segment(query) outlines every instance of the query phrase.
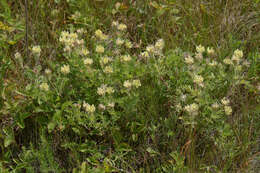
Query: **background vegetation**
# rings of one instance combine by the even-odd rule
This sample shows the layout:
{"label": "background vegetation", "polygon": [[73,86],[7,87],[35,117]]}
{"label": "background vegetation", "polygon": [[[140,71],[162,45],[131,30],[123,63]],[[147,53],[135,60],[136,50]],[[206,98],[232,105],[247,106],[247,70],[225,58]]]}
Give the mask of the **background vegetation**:
{"label": "background vegetation", "polygon": [[[181,172],[260,172],[260,115],[260,60],[259,56],[260,34],[260,0],[217,0],[213,1],[199,0],[122,0],[48,0],[28,1],[28,43],[26,44],[26,30],[25,1],[0,0],[0,147],[0,172]],[[121,24],[126,24],[126,29],[117,27]],[[99,45],[104,47],[104,51],[96,49]]]}

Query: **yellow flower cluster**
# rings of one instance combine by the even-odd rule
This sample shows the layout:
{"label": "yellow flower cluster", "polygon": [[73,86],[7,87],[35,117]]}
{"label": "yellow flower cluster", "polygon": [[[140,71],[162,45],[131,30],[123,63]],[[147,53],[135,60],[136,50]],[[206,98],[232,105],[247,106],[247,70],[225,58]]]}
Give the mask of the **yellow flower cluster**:
{"label": "yellow flower cluster", "polygon": [[114,91],[113,87],[107,87],[107,86],[103,84],[103,85],[100,86],[97,90],[98,95],[101,95],[102,96],[106,94],[107,92],[107,94],[111,94],[115,92]]}
{"label": "yellow flower cluster", "polygon": [[194,115],[198,115],[198,112],[199,108],[198,104],[194,103],[189,105],[188,105],[183,108],[189,113],[189,114],[193,116]]}
{"label": "yellow flower cluster", "polygon": [[129,55],[123,55],[123,57],[122,55],[120,59],[122,60],[120,61],[127,62],[131,60],[131,56]]}
{"label": "yellow flower cluster", "polygon": [[61,68],[61,72],[64,74],[66,74],[70,73],[70,66],[68,65],[63,65]]}
{"label": "yellow flower cluster", "polygon": [[98,39],[103,40],[107,40],[108,39],[108,35],[106,35],[99,29],[95,31],[95,34]]}
{"label": "yellow flower cluster", "polygon": [[93,60],[90,58],[85,58],[83,62],[84,62],[85,65],[89,65],[93,64]]}
{"label": "yellow flower cluster", "polygon": [[124,87],[129,89],[133,86],[137,88],[141,86],[141,84],[140,80],[134,80],[132,81],[126,80],[123,85]]}
{"label": "yellow flower cluster", "polygon": [[83,102],[83,108],[84,108],[86,112],[90,113],[94,113],[96,109],[94,105],[93,104],[91,105],[87,103]]}
{"label": "yellow flower cluster", "polygon": [[40,89],[44,91],[48,91],[49,89],[49,87],[47,83],[43,83],[39,86],[40,88]]}
{"label": "yellow flower cluster", "polygon": [[200,75],[194,75],[194,81],[193,79],[194,83],[195,83],[201,86],[203,86],[203,80],[204,80],[202,76]]}
{"label": "yellow flower cluster", "polygon": [[83,39],[79,39],[78,35],[76,34],[78,33],[70,32],[72,33],[65,31],[63,31],[60,36],[59,41],[65,45],[64,51],[67,52],[71,52],[73,48],[80,46],[78,45],[82,46],[84,44],[84,40]]}
{"label": "yellow flower cluster", "polygon": [[41,51],[41,47],[38,45],[37,46],[33,46],[32,49],[32,53],[35,55],[40,56]]}
{"label": "yellow flower cluster", "polygon": [[101,45],[97,45],[96,48],[96,52],[99,53],[104,53],[105,50],[103,46]]}
{"label": "yellow flower cluster", "polygon": [[107,56],[105,56],[100,59],[100,64],[105,65],[112,61],[112,59]]}
{"label": "yellow flower cluster", "polygon": [[185,63],[189,64],[190,65],[194,63],[194,59],[189,55],[186,57],[185,58]]}
{"label": "yellow flower cluster", "polygon": [[230,105],[229,107],[230,101],[228,98],[224,97],[221,101],[222,105],[223,103],[225,114],[227,115],[231,115],[232,113],[232,109]]}
{"label": "yellow flower cluster", "polygon": [[108,73],[106,74],[110,73],[113,73],[113,68],[111,66],[107,66],[103,69],[104,73]]}
{"label": "yellow flower cluster", "polygon": [[205,47],[201,45],[197,46],[196,45],[196,49],[197,53],[200,53],[201,54],[205,52]]}
{"label": "yellow flower cluster", "polygon": [[45,69],[45,73],[46,75],[50,75],[51,74],[51,70],[49,69]]}
{"label": "yellow flower cluster", "polygon": [[128,27],[124,24],[120,23],[117,21],[113,21],[112,24],[113,27],[115,27],[120,31],[125,31],[127,28]]}

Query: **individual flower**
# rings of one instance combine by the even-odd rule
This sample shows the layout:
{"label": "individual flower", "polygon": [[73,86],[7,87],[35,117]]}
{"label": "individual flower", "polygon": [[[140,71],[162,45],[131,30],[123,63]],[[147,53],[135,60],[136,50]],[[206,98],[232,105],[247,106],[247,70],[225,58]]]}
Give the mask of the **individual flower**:
{"label": "individual flower", "polygon": [[96,108],[95,107],[93,104],[91,105],[87,103],[84,102],[83,104],[83,108],[84,108],[86,112],[90,113],[94,113]]}
{"label": "individual flower", "polygon": [[99,53],[104,53],[104,47],[101,45],[97,45],[96,48],[96,52]]}
{"label": "individual flower", "polygon": [[99,110],[104,111],[106,109],[105,105],[101,104],[98,105]]}
{"label": "individual flower", "polygon": [[125,87],[129,89],[130,87],[131,89],[132,83],[128,80],[126,80],[123,85]]}
{"label": "individual flower", "polygon": [[109,57],[105,56],[101,58],[100,63],[104,65],[108,64],[111,60]]}
{"label": "individual flower", "polygon": [[45,73],[46,75],[50,75],[51,74],[51,70],[49,69],[45,69]]}
{"label": "individual flower", "polygon": [[199,108],[198,104],[195,103],[188,105],[183,108],[191,115],[197,115],[198,113]]}
{"label": "individual flower", "polygon": [[33,46],[32,49],[32,53],[38,56],[40,55],[41,51],[41,49],[39,45],[35,46]]}
{"label": "individual flower", "polygon": [[224,97],[221,101],[221,102],[223,105],[227,105],[230,104],[230,100],[228,98]]}
{"label": "individual flower", "polygon": [[109,102],[107,106],[111,108],[112,108],[116,105],[115,104],[114,102],[110,102],[110,104]]}
{"label": "individual flower", "polygon": [[112,24],[112,26],[117,27],[119,25],[118,21],[113,21]]}
{"label": "individual flower", "polygon": [[193,79],[194,83],[195,83],[199,85],[202,84],[204,79],[203,78],[201,75],[194,75],[194,81]]}
{"label": "individual flower", "polygon": [[114,93],[114,91],[113,87],[106,87],[106,93],[110,94]]}
{"label": "individual flower", "polygon": [[200,61],[204,58],[203,57],[202,53],[196,53],[195,56],[196,59]]}
{"label": "individual flower", "polygon": [[228,65],[232,65],[233,63],[231,59],[227,58],[226,57],[223,61],[223,63],[227,64]]}
{"label": "individual flower", "polygon": [[85,56],[87,56],[89,54],[89,50],[86,48],[84,48],[80,50],[80,55]]}
{"label": "individual flower", "polygon": [[161,50],[164,48],[164,40],[163,39],[159,39],[155,44],[155,48]]}
{"label": "individual flower", "polygon": [[231,106],[224,106],[224,110],[226,115],[231,115],[232,114],[232,110]]}
{"label": "individual flower", "polygon": [[90,58],[86,58],[85,60],[84,58],[84,63],[85,65],[89,65],[93,64],[93,60]]}
{"label": "individual flower", "polygon": [[132,85],[136,87],[137,88],[141,86],[141,84],[140,80],[133,80]]}
{"label": "individual flower", "polygon": [[243,56],[243,51],[242,51],[238,49],[237,48],[234,52],[234,56],[239,57],[237,58],[242,58]]}
{"label": "individual flower", "polygon": [[44,91],[48,91],[49,89],[49,87],[47,83],[43,83],[39,86],[40,88],[40,89]]}
{"label": "individual flower", "polygon": [[124,43],[124,40],[120,39],[122,38],[117,38],[116,43],[116,45],[120,46],[121,45]]}
{"label": "individual flower", "polygon": [[118,26],[117,24],[117,29],[121,31],[123,31],[127,29],[127,26],[124,24],[119,24]]}
{"label": "individual flower", "polygon": [[127,62],[131,60],[131,56],[129,55],[123,55],[122,57],[121,55],[121,60],[125,62]]}
{"label": "individual flower", "polygon": [[96,30],[95,33],[96,37],[102,40],[107,40],[108,38],[108,36],[104,34],[103,33],[100,29]]}
{"label": "individual flower", "polygon": [[21,54],[18,52],[16,52],[15,55],[15,59],[20,59],[21,58]]}
{"label": "individual flower", "polygon": [[194,63],[194,62],[193,58],[189,55],[186,57],[185,58],[185,63],[186,63],[190,65]]}
{"label": "individual flower", "polygon": [[106,85],[100,85],[102,86],[98,88],[97,91],[98,95],[102,95],[101,96],[105,95],[106,91]]}
{"label": "individual flower", "polygon": [[70,73],[70,66],[68,65],[63,65],[61,68],[61,72],[64,74],[66,74]]}
{"label": "individual flower", "polygon": [[113,73],[113,68],[110,66],[106,66],[104,69],[104,73]]}
{"label": "individual flower", "polygon": [[197,52],[202,54],[203,53],[205,52],[205,47],[201,45],[197,46],[196,45],[196,50]]}
{"label": "individual flower", "polygon": [[99,29],[95,31],[95,35],[100,38],[103,34],[103,32]]}
{"label": "individual flower", "polygon": [[125,43],[126,48],[127,48],[131,49],[133,45],[132,44],[129,40],[126,40]]}
{"label": "individual flower", "polygon": [[208,47],[207,49],[207,53],[210,55],[214,55],[215,53],[215,51],[212,47]]}
{"label": "individual flower", "polygon": [[149,53],[146,51],[145,51],[141,53],[141,57],[148,58],[149,57]]}
{"label": "individual flower", "polygon": [[149,45],[146,47],[146,51],[150,53],[153,53],[155,51],[155,47],[153,45]]}
{"label": "individual flower", "polygon": [[217,109],[221,106],[217,103],[215,103],[210,106],[214,109]]}

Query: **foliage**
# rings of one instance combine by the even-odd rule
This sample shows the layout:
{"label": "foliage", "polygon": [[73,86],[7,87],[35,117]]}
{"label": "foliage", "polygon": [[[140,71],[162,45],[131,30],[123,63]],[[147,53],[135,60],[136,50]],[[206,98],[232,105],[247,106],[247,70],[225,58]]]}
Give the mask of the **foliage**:
{"label": "foliage", "polygon": [[[0,19],[0,50],[2,55],[0,71],[1,82],[0,91],[1,96],[0,105],[0,144],[1,148],[0,159],[0,172],[158,172],[230,172],[257,171],[254,159],[259,157],[259,110],[260,71],[257,28],[260,24],[256,17],[260,14],[256,10],[259,5],[258,0],[253,3],[245,1],[235,10],[240,10],[238,14],[224,14],[227,20],[234,17],[234,23],[240,26],[239,29],[225,22],[218,28],[212,29],[221,22],[218,15],[223,2],[208,3],[201,1],[194,3],[170,1],[126,1],[122,2],[97,0],[93,1],[62,0],[31,2],[28,8],[30,13],[29,20],[30,25],[29,50],[27,58],[24,40],[24,23],[22,19],[23,10],[16,2],[3,0]],[[247,18],[245,9],[252,9],[252,14]],[[232,5],[227,2],[226,9]]]}

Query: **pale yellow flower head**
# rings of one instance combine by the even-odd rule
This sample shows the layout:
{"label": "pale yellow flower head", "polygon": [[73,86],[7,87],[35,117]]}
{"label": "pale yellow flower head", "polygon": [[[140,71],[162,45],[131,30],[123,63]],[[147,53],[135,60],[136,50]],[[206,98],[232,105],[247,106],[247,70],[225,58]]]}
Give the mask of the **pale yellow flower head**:
{"label": "pale yellow flower head", "polygon": [[189,55],[186,57],[185,58],[185,63],[186,63],[190,65],[194,63],[194,62],[193,58]]}
{"label": "pale yellow flower head", "polygon": [[124,43],[124,40],[120,39],[122,38],[117,38],[116,43],[116,45],[120,46],[121,45]]}
{"label": "pale yellow flower head", "polygon": [[229,65],[233,65],[233,63],[231,59],[229,58],[225,58],[223,61],[223,63]]}
{"label": "pale yellow flower head", "polygon": [[150,53],[156,52],[155,51],[155,47],[153,45],[149,45],[146,47],[146,51]]}
{"label": "pale yellow flower head", "polygon": [[64,74],[66,74],[70,73],[70,66],[68,65],[63,65],[61,68],[61,72]]}
{"label": "pale yellow flower head", "polygon": [[121,55],[121,59],[123,62],[127,62],[131,60],[131,56],[129,55],[123,55],[122,57]]}
{"label": "pale yellow flower head", "polygon": [[195,103],[188,105],[183,108],[191,115],[197,115],[198,113],[199,108],[198,104]]}
{"label": "pale yellow flower head", "polygon": [[93,104],[91,105],[87,103],[84,102],[83,104],[83,108],[84,108],[86,112],[90,113],[94,113],[96,108],[95,107]]}
{"label": "pale yellow flower head", "polygon": [[41,48],[38,44],[37,46],[33,46],[32,49],[32,53],[39,56],[41,52]]}
{"label": "pale yellow flower head", "polygon": [[127,88],[131,88],[132,84],[129,80],[128,80],[124,82],[123,86]]}
{"label": "pale yellow flower head", "polygon": [[49,89],[49,87],[47,83],[43,83],[39,86],[40,88],[40,89],[44,91],[48,91]]}
{"label": "pale yellow flower head", "polygon": [[148,58],[149,57],[149,53],[146,51],[145,51],[141,53],[141,56],[145,58]]}
{"label": "pale yellow flower head", "polygon": [[101,58],[100,63],[104,65],[108,64],[111,60],[112,59],[106,56],[105,56]]}
{"label": "pale yellow flower head", "polygon": [[243,51],[238,49],[237,48],[234,52],[234,56],[238,56],[236,57],[242,58],[243,56]]}
{"label": "pale yellow flower head", "polygon": [[223,105],[227,105],[230,104],[230,100],[228,98],[224,97],[221,101],[221,102]]}
{"label": "pale yellow flower head", "polygon": [[119,24],[118,26],[117,24],[117,29],[121,31],[123,31],[127,29],[127,26],[124,24]]}
{"label": "pale yellow flower head", "polygon": [[163,39],[159,39],[155,44],[155,48],[161,50],[163,49],[165,44]]}
{"label": "pale yellow flower head", "polygon": [[89,50],[86,48],[84,48],[80,50],[80,54],[85,56],[89,54]]}
{"label": "pale yellow flower head", "polygon": [[106,93],[110,94],[114,93],[114,91],[113,87],[106,87]]}
{"label": "pale yellow flower head", "polygon": [[105,95],[106,91],[106,85],[103,85],[97,89],[97,90],[98,95],[102,95],[101,96]]}
{"label": "pale yellow flower head", "polygon": [[50,75],[51,74],[51,70],[49,69],[45,69],[45,73],[46,75]]}
{"label": "pale yellow flower head", "polygon": [[232,114],[232,110],[231,106],[224,106],[224,110],[226,115],[231,115]]}
{"label": "pale yellow flower head", "polygon": [[194,83],[195,83],[199,85],[202,84],[204,79],[203,78],[201,75],[194,75],[194,81],[193,79]]}
{"label": "pale yellow flower head", "polygon": [[93,64],[93,60],[90,58],[86,58],[85,60],[84,58],[84,63],[85,65],[89,65]]}
{"label": "pale yellow flower head", "polygon": [[126,48],[127,48],[131,49],[133,45],[132,44],[129,40],[126,40],[125,43]]}
{"label": "pale yellow flower head", "polygon": [[15,55],[15,59],[20,59],[21,58],[21,54],[18,52],[16,52]]}
{"label": "pale yellow flower head", "polygon": [[205,52],[205,47],[201,45],[197,46],[196,45],[196,50],[197,52],[202,54],[203,53]]}
{"label": "pale yellow flower head", "polygon": [[136,87],[137,88],[141,86],[141,84],[140,80],[133,80],[132,85]]}
{"label": "pale yellow flower head", "polygon": [[104,53],[104,49],[105,50],[103,46],[101,45],[97,45],[96,48],[96,52],[99,53]]}
{"label": "pale yellow flower head", "polygon": [[113,68],[110,66],[106,66],[104,69],[104,73],[113,73]]}
{"label": "pale yellow flower head", "polygon": [[214,55],[215,53],[215,52],[214,48],[210,47],[207,48],[207,53],[210,55]]}

